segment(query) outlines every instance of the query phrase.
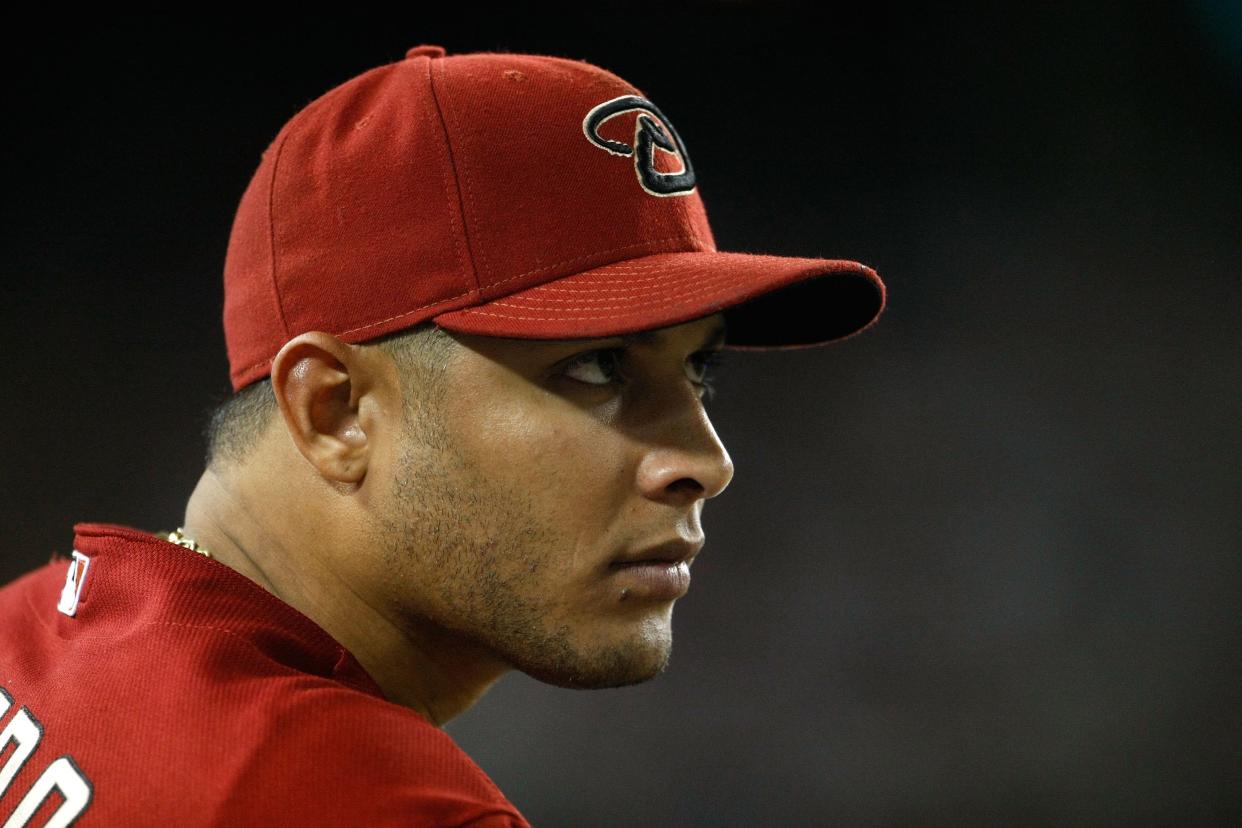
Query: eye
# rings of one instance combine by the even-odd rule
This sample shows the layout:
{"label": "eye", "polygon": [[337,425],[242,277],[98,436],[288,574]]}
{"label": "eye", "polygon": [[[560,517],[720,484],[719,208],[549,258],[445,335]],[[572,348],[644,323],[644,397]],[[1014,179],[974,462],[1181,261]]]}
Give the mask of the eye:
{"label": "eye", "polygon": [[724,355],[721,349],[696,352],[688,359],[697,371],[690,380],[703,389],[704,393],[704,399],[712,399],[716,393],[715,382],[724,359]]}
{"label": "eye", "polygon": [[590,385],[603,386],[612,382],[618,377],[621,349],[613,348],[589,351],[575,357],[566,364],[563,373],[573,379]]}

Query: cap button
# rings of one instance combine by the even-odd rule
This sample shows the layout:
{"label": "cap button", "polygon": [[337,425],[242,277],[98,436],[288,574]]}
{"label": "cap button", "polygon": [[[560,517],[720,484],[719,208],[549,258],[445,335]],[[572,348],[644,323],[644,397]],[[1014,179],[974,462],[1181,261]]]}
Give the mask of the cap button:
{"label": "cap button", "polygon": [[443,47],[436,45],[419,45],[408,50],[405,55],[406,59],[411,59],[419,57],[438,58],[445,56],[446,51]]}

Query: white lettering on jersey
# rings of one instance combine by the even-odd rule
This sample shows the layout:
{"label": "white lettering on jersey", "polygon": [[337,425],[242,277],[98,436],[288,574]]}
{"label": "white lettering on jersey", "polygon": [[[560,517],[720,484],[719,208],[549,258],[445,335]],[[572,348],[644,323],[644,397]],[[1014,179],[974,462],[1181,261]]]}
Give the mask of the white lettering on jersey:
{"label": "white lettering on jersey", "polygon": [[90,559],[78,551],[73,550],[65,584],[62,590],[57,608],[60,612],[68,616],[75,616],[80,596],[90,563]]}
{"label": "white lettering on jersey", "polygon": [[[63,799],[45,823],[48,827],[61,828],[71,825],[89,805],[94,791],[89,780],[70,756],[64,755],[55,759],[40,775],[22,798],[14,811],[4,823],[3,828],[24,828],[55,789]],[[8,756],[0,767],[0,805],[4,805],[8,790],[17,775],[34,753],[43,736],[44,728],[27,707],[23,705],[0,732],[0,757]],[[13,705],[13,698],[4,688],[0,688],[0,720],[5,716]]]}
{"label": "white lettering on jersey", "polygon": [[23,828],[37,812],[54,788],[59,790],[64,800],[44,824],[44,828],[63,828],[69,825],[84,811],[92,796],[91,786],[68,755],[58,758],[43,772],[20,802],[11,816],[4,824],[4,828]]}
{"label": "white lettering on jersey", "polygon": [[42,728],[37,720],[32,716],[27,708],[23,707],[12,718],[0,733],[0,755],[4,755],[12,744],[14,748],[0,768],[0,800],[2,800],[10,784],[32,754],[42,737]]}

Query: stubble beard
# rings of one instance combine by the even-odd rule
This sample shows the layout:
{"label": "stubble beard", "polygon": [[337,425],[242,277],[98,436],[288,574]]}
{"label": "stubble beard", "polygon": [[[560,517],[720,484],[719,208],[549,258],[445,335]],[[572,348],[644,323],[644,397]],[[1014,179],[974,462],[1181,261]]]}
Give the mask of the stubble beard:
{"label": "stubble beard", "polygon": [[551,528],[539,524],[529,491],[502,490],[490,484],[482,470],[472,467],[434,412],[407,410],[405,445],[393,480],[391,498],[376,541],[410,592],[419,594],[415,602],[404,601],[398,609],[411,625],[432,623],[490,651],[512,667],[544,683],[567,688],[593,689],[629,686],[649,680],[665,670],[671,655],[671,636],[644,637],[636,625],[635,634],[624,641],[583,642],[589,631],[575,631],[570,624],[556,620],[557,596],[548,594],[545,581],[564,540]]}

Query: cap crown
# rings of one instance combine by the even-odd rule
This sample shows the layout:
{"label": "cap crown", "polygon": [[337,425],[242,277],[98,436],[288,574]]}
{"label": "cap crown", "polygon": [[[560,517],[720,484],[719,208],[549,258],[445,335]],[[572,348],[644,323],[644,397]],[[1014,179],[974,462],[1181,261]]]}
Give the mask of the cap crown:
{"label": "cap crown", "polygon": [[267,375],[273,358],[286,341],[304,331],[321,330],[358,343],[411,326],[441,313],[468,307],[601,265],[654,253],[716,250],[686,151],[672,125],[631,84],[586,62],[541,56],[484,53],[447,57],[435,47],[417,47],[403,60],[370,70],[317,97],[284,126],[265,152],[237,210],[226,256],[224,326],[234,389]]}

